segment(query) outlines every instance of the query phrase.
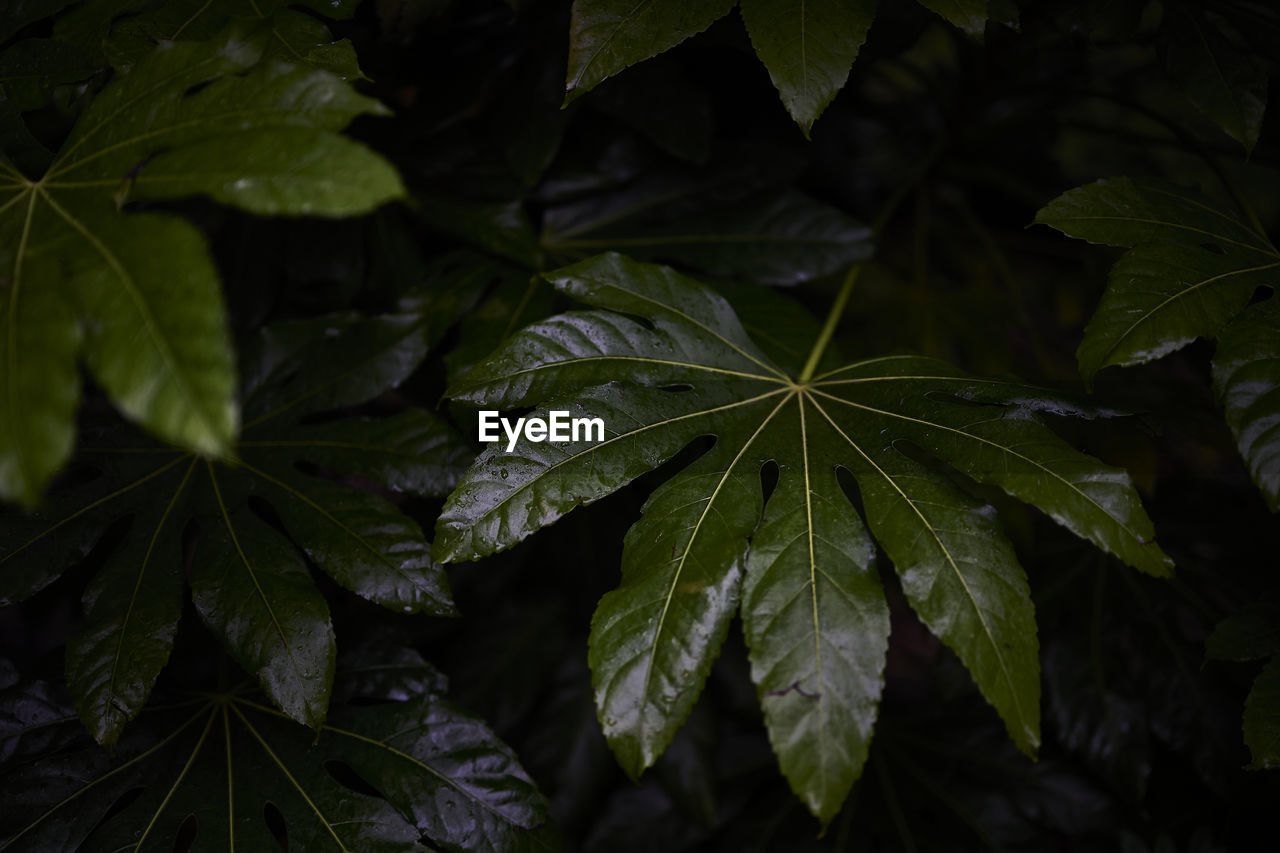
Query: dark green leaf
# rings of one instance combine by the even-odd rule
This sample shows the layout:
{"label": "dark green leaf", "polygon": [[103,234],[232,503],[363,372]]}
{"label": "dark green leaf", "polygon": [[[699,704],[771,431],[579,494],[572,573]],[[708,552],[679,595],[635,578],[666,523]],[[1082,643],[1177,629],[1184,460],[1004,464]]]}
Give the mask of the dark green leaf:
{"label": "dark green leaf", "polygon": [[984,31],[988,15],[987,0],[918,0],[923,5],[970,35],[981,37]]}
{"label": "dark green leaf", "polygon": [[[439,693],[441,679],[399,679],[401,694],[393,699],[357,671],[339,674],[342,695],[383,701],[371,707],[341,704],[317,734],[293,723],[240,690],[155,709],[122,740],[114,756],[74,741],[74,716],[38,685],[13,687],[0,696],[0,707],[25,707],[22,717],[0,716],[0,743],[22,743],[34,736],[46,740],[43,757],[13,769],[0,784],[7,807],[0,823],[3,850],[170,850],[183,832],[194,834],[192,849],[276,849],[281,828],[291,849],[349,851],[400,851],[445,849],[515,850],[545,818],[546,805],[512,754],[482,723],[448,703]],[[267,813],[273,808],[284,824],[273,826]],[[431,671],[419,658],[412,669]]]}
{"label": "dark green leaf", "polygon": [[326,602],[312,583],[303,561],[292,546],[282,541],[266,524],[245,510],[232,515],[224,501],[215,472],[209,471],[217,513],[201,520],[201,542],[191,568],[192,599],[204,622],[225,641],[230,652],[246,671],[256,676],[269,696],[289,717],[317,729],[325,720],[334,670],[335,642]]}
{"label": "dark green leaf", "polygon": [[565,91],[567,102],[590,90],[604,80],[632,65],[662,53],[705,29],[733,9],[734,0],[609,0],[574,0],[569,39],[569,60]]}
{"label": "dark green leaf", "polygon": [[1221,18],[1186,0],[1171,0],[1164,4],[1161,38],[1166,70],[1185,92],[1191,103],[1249,151],[1257,144],[1266,107],[1268,74],[1258,59],[1242,48],[1238,36],[1233,44],[1220,26]]}
{"label": "dark green leaf", "polygon": [[[76,389],[74,353],[78,352],[120,409],[159,436],[210,457],[227,456],[237,431],[232,357],[217,274],[199,232],[179,219],[157,214],[123,214],[117,209],[131,194],[169,196],[203,193],[262,212],[337,215],[366,210],[403,192],[393,171],[367,151],[334,135],[357,115],[386,111],[328,72],[261,60],[264,40],[228,35],[208,43],[176,42],[152,53],[104,89],[83,112],[46,174],[33,182],[0,160],[0,257],[9,280],[0,335],[0,369],[6,406],[0,429],[0,497],[32,503],[70,452]],[[83,347],[76,347],[75,318],[84,328]],[[28,338],[41,331],[49,342],[36,347]],[[160,166],[154,179],[146,172],[149,165]]]}
{"label": "dark green leaf", "polygon": [[[1221,331],[1218,348],[1213,359],[1213,382],[1228,424],[1236,438],[1239,450],[1249,468],[1252,477],[1272,511],[1280,511],[1280,299],[1273,297],[1246,310]],[[1267,283],[1274,284],[1274,276]]]}
{"label": "dark green leaf", "polygon": [[1274,769],[1280,766],[1280,656],[1272,658],[1255,681],[1246,701],[1243,724],[1245,741],[1252,755],[1251,769]]}
{"label": "dark green leaf", "polygon": [[[909,356],[869,359],[799,383],[771,364],[718,294],[669,270],[607,255],[552,274],[557,289],[595,308],[561,315],[527,328],[450,388],[453,397],[509,410],[541,403],[537,415],[558,409],[605,420],[605,442],[519,443],[512,454],[501,441],[485,450],[450,498],[438,523],[436,549],[445,560],[473,559],[504,549],[581,504],[598,499],[671,458],[699,436],[716,436],[714,447],[655,491],[624,543],[622,587],[602,599],[593,624],[590,654],[601,721],[625,769],[634,775],[653,763],[692,706],[741,597],[755,675],[772,735],[791,785],[823,820],[834,814],[860,770],[875,714],[887,632],[885,607],[869,567],[870,542],[836,480],[840,467],[855,475],[871,532],[895,563],[909,601],[927,624],[960,655],[1022,749],[1035,750],[1039,728],[1035,623],[1025,578],[990,509],[960,490],[947,476],[918,461],[917,448],[1043,509],[1054,519],[1147,573],[1168,574],[1169,561],[1151,540],[1152,528],[1126,475],[1069,448],[1038,420],[1035,411],[1083,412],[1059,396],[1010,381],[971,378],[942,362]],[[761,501],[761,467],[777,463],[780,480],[767,506]],[[831,762],[818,767],[799,758],[821,752]]]}
{"label": "dark green leaf", "polygon": [[1123,178],[1103,180],[1065,193],[1038,213],[1036,221],[1089,241],[1133,248],[1113,268],[1106,293],[1089,325],[1078,354],[1081,370],[1087,382],[1105,366],[1139,364],[1161,357],[1202,336],[1215,336],[1247,304],[1257,287],[1271,285],[1280,255],[1262,235],[1200,195],[1167,184]]}
{"label": "dark green leaf", "polygon": [[686,214],[672,217],[667,213],[672,200],[667,189],[655,195],[652,186],[552,209],[544,220],[543,247],[559,257],[575,257],[607,250],[623,251],[638,258],[678,262],[720,277],[741,277],[769,284],[792,285],[845,268],[850,263],[865,259],[871,254],[870,230],[837,209],[796,192],[745,199],[733,198],[725,205],[703,204]]}
{"label": "dark green leaf", "polygon": [[740,9],[757,54],[766,67],[788,111],[808,137],[813,124],[844,85],[850,70],[874,18],[877,0],[811,0],[798,6],[765,0],[741,0]]}
{"label": "dark green leaf", "polygon": [[1240,661],[1256,660],[1280,654],[1280,606],[1268,603],[1253,603],[1217,624],[1206,642],[1206,655],[1208,659]]}

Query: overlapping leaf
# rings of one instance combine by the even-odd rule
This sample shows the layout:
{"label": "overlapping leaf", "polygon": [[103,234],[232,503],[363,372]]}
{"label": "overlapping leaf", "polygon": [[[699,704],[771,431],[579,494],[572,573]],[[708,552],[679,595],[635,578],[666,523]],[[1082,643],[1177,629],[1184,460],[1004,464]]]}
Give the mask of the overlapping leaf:
{"label": "overlapping leaf", "polygon": [[1206,657],[1210,659],[1238,661],[1267,660],[1262,670],[1255,679],[1245,702],[1243,721],[1244,739],[1252,754],[1251,769],[1272,769],[1280,767],[1280,605],[1263,600],[1255,602],[1219,623],[1206,642]]}
{"label": "overlapping leaf", "polygon": [[403,193],[399,179],[389,163],[337,133],[357,115],[386,111],[329,72],[262,58],[267,37],[230,34],[206,43],[172,42],[152,52],[101,92],[85,111],[45,174],[33,181],[0,155],[0,262],[6,281],[0,312],[0,496],[32,505],[72,449],[79,359],[125,414],[162,438],[209,457],[227,457],[238,428],[232,360],[218,278],[200,233],[182,219],[166,215],[121,213],[120,206],[133,199],[165,199],[201,193],[259,214],[359,214]]}
{"label": "overlapping leaf", "polygon": [[[445,560],[475,559],[508,547],[584,503],[593,502],[673,458],[701,436],[714,436],[714,446],[655,490],[624,542],[622,586],[602,599],[594,619],[590,654],[600,719],[617,756],[633,776],[654,762],[694,703],[732,617],[741,611],[755,678],[774,748],[793,788],[820,820],[830,820],[861,770],[875,718],[888,635],[888,612],[872,565],[873,535],[894,563],[908,599],[927,625],[958,653],[1020,747],[1033,752],[1039,740],[1039,686],[1034,617],[1024,575],[990,508],[974,498],[926,456],[1038,506],[1064,525],[1145,572],[1165,575],[1170,569],[1126,474],[1071,449],[1036,419],[1037,410],[1083,413],[1055,394],[1009,381],[973,378],[942,362],[908,355],[852,363],[801,383],[779,369],[746,333],[728,303],[707,288],[670,270],[607,254],[549,275],[557,289],[592,307],[533,324],[452,385],[453,398],[505,409],[530,407],[604,419],[607,440],[489,446],[450,497],[437,526],[436,555]],[[839,471],[854,475],[867,526],[846,494]],[[765,500],[761,469],[772,462],[778,469],[777,486]]]}
{"label": "overlapping leaf", "polygon": [[416,523],[403,515],[388,498],[343,481],[358,476],[393,491],[442,496],[455,481],[470,451],[449,427],[419,409],[377,419],[352,418],[306,423],[308,415],[363,403],[408,377],[426,353],[430,320],[414,312],[371,318],[341,315],[285,323],[265,330],[246,349],[244,376],[246,427],[233,464],[212,463],[187,452],[130,439],[131,430],[115,429],[88,441],[81,454],[88,475],[79,486],[56,492],[46,512],[0,518],[0,601],[15,601],[40,590],[83,554],[116,519],[130,517],[130,526],[85,594],[85,627],[69,641],[66,673],[81,716],[96,738],[110,744],[142,707],[169,655],[182,606],[183,533],[196,518],[196,545],[188,576],[196,611],[246,669],[257,675],[268,695],[292,718],[316,727],[324,720],[333,673],[334,641],[326,601],[312,583],[304,556],[346,588],[397,612],[453,613],[447,581]]}
{"label": "overlapping leaf", "polygon": [[1160,181],[1113,178],[1071,190],[1041,209],[1035,220],[1091,242],[1132,248],[1114,265],[1103,298],[1087,328],[1077,356],[1087,382],[1103,367],[1141,364],[1171,353],[1199,337],[1217,337],[1220,345],[1214,359],[1214,382],[1240,449],[1260,490],[1273,510],[1280,506],[1280,399],[1277,390],[1276,310],[1273,298],[1245,310],[1260,289],[1273,291],[1280,274],[1280,254],[1267,236],[1204,196]]}
{"label": "overlapping leaf", "polygon": [[[786,109],[808,137],[812,126],[845,83],[874,18],[878,0],[812,0],[796,3],[779,0],[740,0],[740,10],[757,55],[767,69]],[[736,0],[701,0],[679,3],[668,0],[643,0],[637,3],[620,0],[575,0],[569,36],[569,59],[566,86],[566,103],[630,66],[659,55],[704,30],[733,9]],[[981,35],[987,19],[987,0],[919,0],[926,7],[972,35]]]}
{"label": "overlapping leaf", "polygon": [[519,850],[532,845],[532,829],[545,821],[546,804],[509,749],[480,721],[444,699],[444,679],[411,651],[348,660],[340,669],[336,688],[342,698],[318,733],[296,725],[243,689],[157,706],[121,741],[113,755],[77,737],[75,713],[43,684],[13,687],[0,696],[0,743],[17,747],[35,736],[42,740],[41,754],[28,758],[29,749],[4,750],[15,755],[0,784],[6,807],[0,820],[0,851],[171,850],[182,843],[199,850],[267,850],[287,842],[288,849],[323,851]]}

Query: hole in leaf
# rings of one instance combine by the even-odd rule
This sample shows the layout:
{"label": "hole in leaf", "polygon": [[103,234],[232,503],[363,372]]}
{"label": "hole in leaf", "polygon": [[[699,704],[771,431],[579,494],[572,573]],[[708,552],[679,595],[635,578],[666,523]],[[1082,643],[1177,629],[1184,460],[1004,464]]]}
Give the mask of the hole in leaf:
{"label": "hole in leaf", "polygon": [[349,765],[336,759],[324,762],[324,768],[332,778],[345,788],[360,794],[371,797],[384,798],[380,791],[370,784]]}
{"label": "hole in leaf", "polygon": [[693,390],[693,386],[687,383],[677,383],[658,387],[660,391],[675,393],[683,393]]}
{"label": "hole in leaf", "polygon": [[173,853],[189,853],[197,837],[198,825],[198,820],[195,814],[188,814],[179,825],[172,849]]}
{"label": "hole in leaf", "polygon": [[837,482],[846,497],[854,507],[860,516],[865,517],[865,509],[858,484],[853,474],[847,469],[842,466],[836,466],[836,472]]}
{"label": "hole in leaf", "polygon": [[1274,292],[1274,287],[1263,285],[1256,288],[1250,298],[1249,305],[1253,305],[1265,301],[1273,296]]}
{"label": "hole in leaf", "polygon": [[275,804],[268,801],[263,807],[263,817],[268,829],[281,849],[287,851],[289,848],[287,828],[285,819],[282,813]]}
{"label": "hole in leaf", "polygon": [[204,90],[214,82],[216,78],[211,78],[211,79],[199,82],[189,87],[184,91],[183,96],[185,99],[193,96]]}
{"label": "hole in leaf", "polygon": [[779,467],[775,461],[770,460],[762,466],[760,472],[762,493],[766,504],[776,488],[779,480]]}

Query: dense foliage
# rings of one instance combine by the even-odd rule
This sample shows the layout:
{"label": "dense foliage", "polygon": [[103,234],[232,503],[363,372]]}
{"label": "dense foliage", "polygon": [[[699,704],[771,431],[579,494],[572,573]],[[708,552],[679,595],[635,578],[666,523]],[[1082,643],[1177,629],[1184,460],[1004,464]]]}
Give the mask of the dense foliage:
{"label": "dense foliage", "polygon": [[[1279,144],[1266,108],[1280,13],[1255,0],[932,0],[878,4],[873,0],[485,0],[16,0],[0,11],[0,501],[0,850],[1050,850],[1241,850],[1268,832],[1280,761],[1280,476]],[[477,442],[478,409],[603,419],[604,440]]]}

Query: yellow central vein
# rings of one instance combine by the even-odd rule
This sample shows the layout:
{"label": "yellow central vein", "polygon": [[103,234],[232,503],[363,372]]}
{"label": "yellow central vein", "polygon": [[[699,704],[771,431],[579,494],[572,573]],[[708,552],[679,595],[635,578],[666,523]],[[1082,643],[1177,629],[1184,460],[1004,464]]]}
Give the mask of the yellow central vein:
{"label": "yellow central vein", "polygon": [[133,766],[142,762],[165,747],[199,719],[199,714],[194,714],[175,730],[152,747],[87,783],[52,806],[1,846],[0,851],[11,849],[16,842],[55,812],[92,789]]}
{"label": "yellow central vein", "polygon": [[212,463],[205,461],[217,503],[229,535],[239,558],[246,569],[253,584],[288,656],[290,662],[299,681],[303,680],[293,653],[293,649],[286,636],[282,626],[275,614],[269,598],[259,583],[256,572],[244,551],[223,499]]}
{"label": "yellow central vein", "polygon": [[666,618],[685,564],[701,529],[719,494],[740,460],[778,412],[797,392],[790,389],[787,394],[766,416],[739,450],[727,467],[710,495],[691,532],[675,568],[649,648],[649,652],[641,694],[643,704],[639,718],[644,719],[644,709],[648,707],[648,695],[658,647],[658,639],[662,633]]}
{"label": "yellow central vein", "polygon": [[0,557],[0,566],[17,556],[21,552],[30,547],[40,540],[79,517],[160,475],[186,458],[185,454],[174,459],[159,468],[120,488],[94,501],[53,524],[40,532],[14,550]]}
{"label": "yellow central vein", "polygon": [[1123,525],[1120,521],[1075,484],[1036,460],[1019,453],[1013,449],[974,434],[946,425],[911,417],[895,412],[883,410],[848,400],[814,389],[815,393],[848,406],[881,415],[891,417],[953,433],[979,443],[987,445],[1017,458],[1031,466],[1039,469],[1049,476],[1080,496],[1085,501],[1116,523]]}
{"label": "yellow central vein", "polygon": [[387,559],[382,550],[371,543],[301,491],[255,467],[241,459],[240,467],[272,484],[299,499],[355,541],[376,559],[420,589],[427,589],[425,583],[406,574],[399,566]]}
{"label": "yellow central vein", "polygon": [[899,495],[917,516],[936,544],[962,586],[968,598],[994,653],[1009,690],[1019,721],[1024,719],[1019,697],[1001,649],[972,590],[953,556],[936,530],[912,500],[890,475],[885,471],[840,427],[817,401],[809,397],[815,408],[841,436]]}
{"label": "yellow central vein", "polygon": [[350,853],[332,825],[297,779],[266,741],[234,703],[228,704],[251,734],[257,741],[302,798],[331,836],[343,853]]}
{"label": "yellow central vein", "polygon": [[181,770],[155,811],[141,835],[133,846],[134,851],[142,850],[145,842],[151,833],[160,817],[193,765],[208,736],[218,712],[214,709],[208,716],[208,720],[197,741]]}
{"label": "yellow central vein", "polygon": [[[809,579],[812,613],[816,677],[817,679],[816,690],[818,705],[819,742],[826,744],[826,718],[824,706],[826,692],[822,672],[821,640],[817,583],[817,570],[814,539],[814,527],[808,438],[804,403],[808,396],[807,392],[801,391],[798,398],[805,492],[806,529],[809,563]],[[823,758],[822,766],[827,767],[825,748],[821,754]]]}
{"label": "yellow central vein", "polygon": [[167,505],[149,541],[139,570],[117,635],[115,651],[111,659],[111,668],[107,683],[106,705],[110,706],[116,693],[115,686],[119,663],[123,655],[124,638],[127,632],[151,557],[165,524],[170,516],[189,480],[198,460],[193,456],[181,481]]}
{"label": "yellow central vein", "polygon": [[705,416],[758,402],[764,399],[786,392],[788,388],[778,388],[755,397],[683,415],[644,425],[628,432],[618,434],[577,454],[569,456],[553,464],[537,474],[534,478],[515,489],[484,514],[488,515],[495,513],[522,491],[548,475],[557,468],[597,452],[617,441],[634,437],[649,430],[673,424],[685,420]]}
{"label": "yellow central vein", "polygon": [[52,208],[98,252],[117,277],[134,304],[154,345],[181,394],[186,398],[192,413],[196,414],[211,436],[218,437],[219,429],[207,419],[207,414],[200,404],[200,398],[190,386],[188,379],[180,369],[175,355],[167,338],[162,335],[160,327],[132,277],[117,257],[82,223],[67,212],[44,190],[40,189],[41,194]]}
{"label": "yellow central vein", "polygon": [[1136,329],[1145,323],[1171,303],[1202,287],[1233,276],[1244,275],[1280,267],[1280,261],[1248,268],[1228,271],[1194,283],[1167,297],[1157,305],[1134,321],[1116,338],[1115,342],[1107,351],[1108,356],[1115,351],[1126,338]]}

